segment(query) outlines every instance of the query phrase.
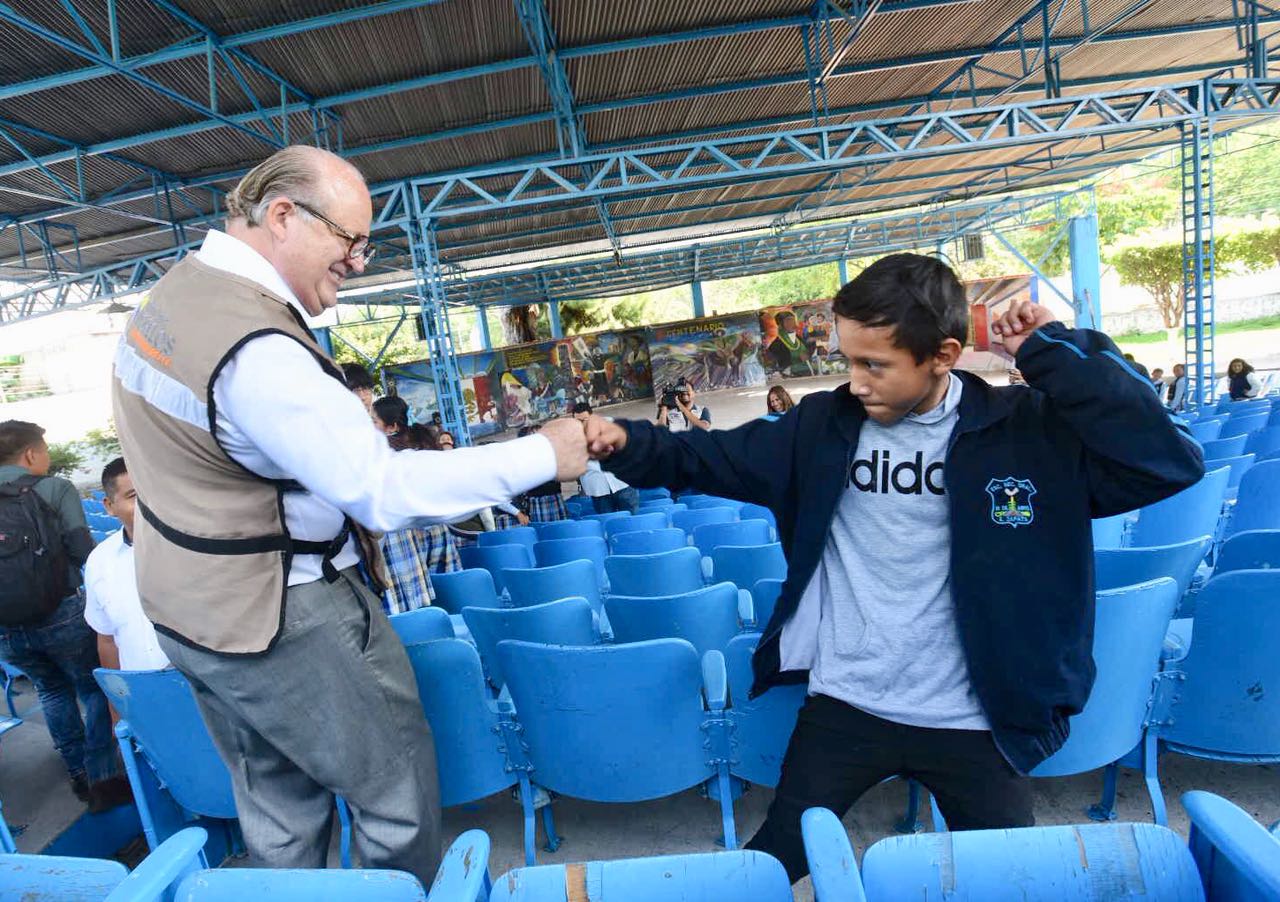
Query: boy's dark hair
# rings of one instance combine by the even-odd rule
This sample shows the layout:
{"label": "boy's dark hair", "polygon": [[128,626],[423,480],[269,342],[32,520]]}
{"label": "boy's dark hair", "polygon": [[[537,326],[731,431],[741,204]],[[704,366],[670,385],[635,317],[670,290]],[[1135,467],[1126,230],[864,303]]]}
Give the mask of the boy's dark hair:
{"label": "boy's dark hair", "polygon": [[572,411],[573,414],[584,413],[592,413],[592,406],[587,402],[580,401],[574,404]]}
{"label": "boy's dark hair", "polygon": [[43,438],[45,431],[42,427],[32,423],[16,420],[8,420],[0,423],[0,464],[9,464],[15,462],[20,455],[29,448],[39,443]]}
{"label": "boy's dark hair", "polygon": [[408,429],[408,416],[409,406],[405,400],[396,396],[386,396],[376,399],[373,403],[373,411],[383,422],[389,425],[394,425],[401,429]]}
{"label": "boy's dark hair", "polygon": [[376,388],[372,378],[364,367],[355,363],[343,363],[341,369],[347,386],[350,390],[365,389],[372,391]]}
{"label": "boy's dark hair", "polygon": [[103,490],[107,497],[114,499],[118,477],[128,472],[123,457],[117,457],[106,465],[102,472],[101,480]]}
{"label": "boy's dark hair", "polygon": [[945,338],[954,338],[963,345],[968,337],[968,306],[964,289],[954,272],[940,260],[922,255],[901,253],[885,257],[872,264],[839,290],[833,301],[833,310],[839,316],[870,327],[894,326],[894,345],[910,352],[919,364],[937,352]]}

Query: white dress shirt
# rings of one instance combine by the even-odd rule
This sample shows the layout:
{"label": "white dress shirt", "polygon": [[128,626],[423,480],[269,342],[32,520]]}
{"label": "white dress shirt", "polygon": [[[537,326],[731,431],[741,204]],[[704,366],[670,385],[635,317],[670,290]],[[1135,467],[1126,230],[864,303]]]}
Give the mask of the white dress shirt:
{"label": "white dress shirt", "polygon": [[[369,529],[381,532],[454,520],[513,497],[556,476],[555,453],[548,439],[535,434],[508,442],[445,452],[390,449],[385,436],[374,428],[361,401],[340,382],[325,373],[310,352],[290,337],[274,334],[253,339],[238,350],[213,383],[217,437],[232,458],[256,474],[273,479],[292,479],[306,488],[284,496],[285,524],[294,539],[328,541],[341,531],[344,512]],[[246,244],[222,232],[210,230],[197,256],[202,263],[252,280],[287,301],[307,319],[306,311],[268,260]],[[320,555],[296,555],[287,581],[291,587],[321,578]],[[353,566],[359,559],[352,540],[332,562],[337,569]]]}
{"label": "white dress shirt", "polygon": [[125,540],[124,530],[120,529],[109,536],[92,551],[85,565],[86,604],[84,614],[86,622],[96,633],[112,637],[118,650],[120,669],[125,670],[150,670],[168,667],[170,662],[158,644],[154,627],[143,611],[137,589],[133,544]]}
{"label": "white dress shirt", "polygon": [[580,478],[580,484],[584,492],[590,497],[600,497],[610,495],[629,487],[627,483],[624,482],[611,473],[603,470],[598,462],[593,460],[588,462],[588,469]]}

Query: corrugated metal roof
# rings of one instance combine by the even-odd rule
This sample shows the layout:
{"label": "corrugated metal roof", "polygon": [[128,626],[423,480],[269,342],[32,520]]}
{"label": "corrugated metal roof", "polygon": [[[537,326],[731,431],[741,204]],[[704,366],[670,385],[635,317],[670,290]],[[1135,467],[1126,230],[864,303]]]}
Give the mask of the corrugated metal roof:
{"label": "corrugated metal roof", "polygon": [[[456,0],[419,6],[247,44],[238,49],[340,118],[342,132],[329,131],[373,183],[560,154],[552,99],[511,0]],[[639,146],[703,135],[729,136],[814,122],[802,27],[757,27],[757,23],[804,22],[813,5],[809,0],[746,0],[730,5],[663,0],[623,4],[584,0],[545,0],[589,146]],[[838,212],[875,211],[919,201],[1055,183],[1067,179],[1102,141],[1065,142],[1051,159],[1044,146],[949,153],[945,157],[675,191],[665,190],[607,201],[617,235],[629,246],[656,230],[719,231],[718,219],[782,218],[791,221]],[[913,109],[903,99],[926,96],[947,82],[961,91],[948,105],[968,108],[965,52],[992,42],[1022,16],[1029,61],[1040,64],[1034,42],[1042,26],[1035,0],[981,0],[905,9],[903,0],[886,0],[826,83],[823,115],[885,119]],[[6,98],[3,85],[91,67],[92,62],[6,24],[0,26],[0,117],[86,146],[204,122],[209,93],[204,53],[141,67],[141,73],[193,101],[179,103],[116,73]],[[1113,32],[1195,26],[1195,32],[1121,41],[1108,38],[1074,49],[1061,62],[1061,79],[1109,90],[1132,84],[1189,80],[1241,55],[1233,28],[1198,26],[1234,16],[1232,0],[1161,0],[1116,23]],[[605,234],[594,205],[557,203],[499,214],[445,219],[437,228],[442,256],[454,262],[602,240]],[[271,144],[220,123],[179,136],[123,147],[116,155],[187,180],[226,173],[221,188],[270,152]],[[165,247],[173,232],[141,220],[158,212],[150,197],[103,209],[62,212],[56,221],[76,227],[85,266]],[[368,6],[351,0],[182,0],[182,9],[222,37]],[[0,220],[57,209],[59,186],[43,173],[26,166],[23,152],[0,140],[0,190]],[[123,56],[160,51],[197,36],[192,28],[145,0],[118,0]],[[141,175],[122,161],[90,156],[48,166],[57,177],[96,198]],[[973,71],[973,87],[1004,98],[1035,96],[1001,92],[1020,69],[1019,53],[987,54]],[[17,0],[16,12],[72,40],[85,40],[59,3]],[[1051,3],[1055,37],[1068,45],[1083,27],[1081,5]],[[249,115],[254,102],[234,78],[219,83],[218,111],[225,115]],[[602,44],[736,25],[724,34],[651,46],[600,49]],[[241,62],[239,75],[269,111],[281,102],[274,80]],[[1089,23],[1095,28],[1131,9],[1132,0],[1089,0]],[[10,129],[33,157],[58,153],[64,143]],[[210,210],[210,193],[192,188],[173,207],[183,217]],[[313,140],[312,114],[302,108],[287,117],[290,140]],[[90,28],[107,44],[105,6],[77,4]],[[850,31],[847,22],[835,20],[819,41],[825,59]],[[1098,160],[1118,163],[1146,152],[1115,139]],[[16,247],[12,231],[0,231],[0,263],[11,263]],[[931,54],[948,58],[890,67],[886,61]],[[454,71],[492,64],[502,71],[457,78]],[[1280,33],[1280,23],[1266,23],[1263,34]],[[1171,131],[1139,143],[1175,138]],[[389,87],[381,96],[352,96]]]}

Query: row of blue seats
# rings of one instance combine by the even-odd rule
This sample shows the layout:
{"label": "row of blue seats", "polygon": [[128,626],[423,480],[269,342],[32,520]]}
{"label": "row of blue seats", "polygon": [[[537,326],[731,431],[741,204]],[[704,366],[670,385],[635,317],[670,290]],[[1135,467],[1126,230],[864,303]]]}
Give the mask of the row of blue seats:
{"label": "row of blue seats", "polygon": [[[1192,791],[1181,799],[1192,823],[1187,843],[1165,827],[1141,824],[1059,826],[890,837],[869,847],[859,869],[844,824],[828,809],[811,808],[802,816],[802,834],[816,902],[876,902],[917,898],[926,902],[966,899],[1000,902],[1118,902],[1140,896],[1165,902],[1251,902],[1280,898],[1280,830],[1267,830],[1237,806],[1212,793]],[[128,875],[118,862],[19,855],[0,856],[0,893],[6,898],[104,899],[108,902],[243,902],[336,899],[367,902],[562,902],[567,899],[615,902],[794,902],[792,888],[780,863],[764,853],[743,850],[518,868],[491,882],[489,872],[490,839],[480,830],[466,831],[451,845],[428,892],[408,874],[392,871],[209,869],[201,851],[206,831],[190,826],[167,841]]]}

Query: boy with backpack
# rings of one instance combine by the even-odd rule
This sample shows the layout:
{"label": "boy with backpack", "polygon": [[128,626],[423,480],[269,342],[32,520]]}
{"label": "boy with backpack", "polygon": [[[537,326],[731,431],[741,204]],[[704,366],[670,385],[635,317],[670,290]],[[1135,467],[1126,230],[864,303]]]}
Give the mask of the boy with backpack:
{"label": "boy with backpack", "polygon": [[1005,828],[1034,823],[1028,773],[1066,742],[1070,717],[1082,711],[1093,684],[1094,583],[1090,519],[1118,514],[1165,498],[1201,479],[1204,465],[1197,445],[1173,425],[1146,380],[1134,372],[1105,334],[1065,328],[1045,306],[1016,302],[994,325],[1028,385],[994,388],[975,375],[953,371],[968,333],[966,292],[950,269],[934,258],[898,253],[877,261],[839,291],[833,302],[840,349],[851,365],[848,385],[812,394],[775,422],[754,420],[734,430],[674,435],[645,423],[592,420],[586,430],[591,453],[630,484],[699,491],[768,506],[775,515],[789,573],[754,655],[753,697],[780,683],[808,683],[808,697],[798,717],[765,823],[747,846],[781,859],[794,883],[807,873],[799,820],[809,807],[827,807],[841,817],[865,790],[892,774],[916,778],[930,790],[952,829]]}
{"label": "boy with backpack", "polygon": [[[96,636],[85,621],[80,571],[93,547],[79,496],[69,480],[47,476],[51,456],[41,426],[11,419],[0,423],[0,659],[29,675],[37,690],[50,734],[67,770],[74,793],[94,811],[104,811],[132,798],[117,756],[107,701],[92,675],[98,663]],[[77,699],[84,707],[83,721]]]}

